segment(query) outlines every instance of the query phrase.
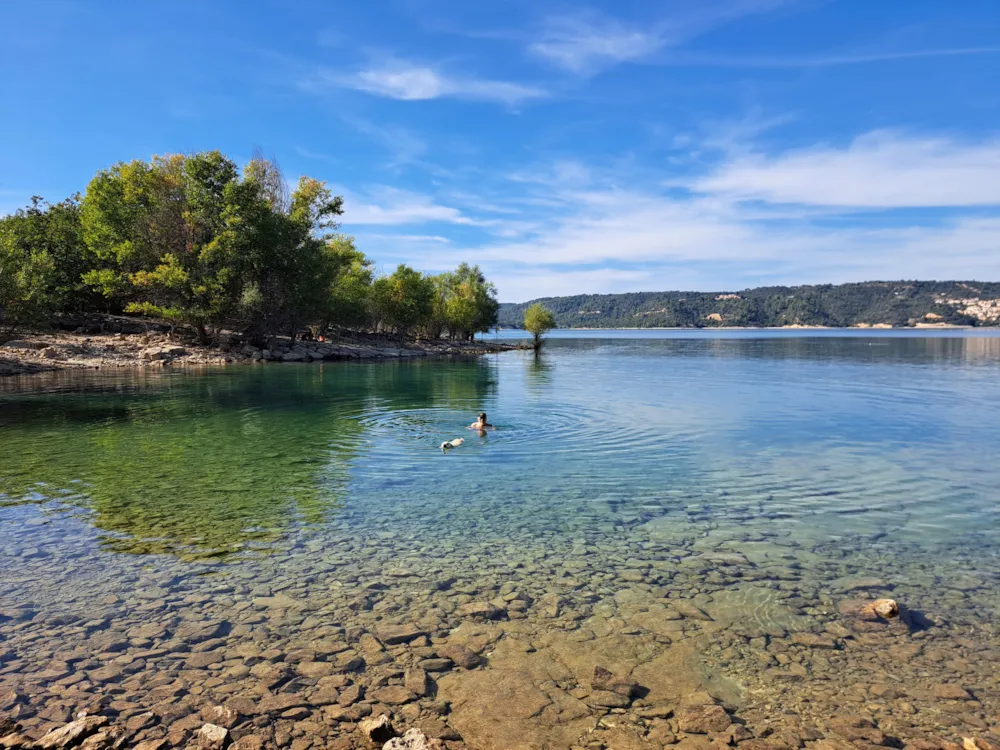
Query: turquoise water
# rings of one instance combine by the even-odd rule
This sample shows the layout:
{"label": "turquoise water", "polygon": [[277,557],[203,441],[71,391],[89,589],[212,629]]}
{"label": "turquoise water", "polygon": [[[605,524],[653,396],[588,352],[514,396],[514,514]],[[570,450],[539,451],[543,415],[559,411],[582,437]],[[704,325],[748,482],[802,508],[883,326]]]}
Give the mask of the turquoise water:
{"label": "turquoise water", "polygon": [[[852,684],[891,649],[852,641],[833,657],[778,659],[753,651],[799,631],[830,632],[840,598],[891,594],[936,627],[923,631],[929,662],[892,656],[884,667],[916,685],[929,680],[988,685],[996,655],[1000,598],[1000,336],[982,332],[593,332],[553,335],[538,358],[523,350],[475,359],[251,366],[205,371],[66,372],[0,381],[0,600],[33,617],[8,640],[20,658],[0,668],[0,688],[12,680],[59,692],[32,677],[54,650],[85,636],[73,617],[120,629],[213,616],[238,624],[225,647],[237,650],[246,638],[290,649],[308,614],[352,638],[387,621],[418,621],[444,639],[461,623],[461,605],[471,600],[510,601],[502,623],[530,626],[537,655],[551,632],[596,632],[607,649],[649,636],[652,650],[698,644],[707,686],[734,701],[775,699],[773,673],[794,669],[780,685],[785,701],[807,693],[816,713],[832,710],[818,697],[831,678]],[[177,667],[173,640],[151,656],[156,637],[137,639],[136,685]],[[677,599],[693,600],[714,618],[660,621],[655,614]],[[925,719],[908,719],[916,737],[941,720],[929,686]],[[258,612],[280,590],[301,603],[290,612]],[[483,436],[465,428],[482,409],[497,429]],[[465,444],[444,454],[439,443],[459,437]],[[823,700],[847,703],[855,698],[835,692]],[[861,695],[866,711],[883,698]],[[991,709],[990,687],[977,696]],[[514,590],[524,599],[497,599]]]}
{"label": "turquoise water", "polygon": [[[0,382],[0,491],[3,504],[54,501],[84,510],[96,529],[113,532],[116,548],[185,549],[212,554],[237,549],[245,539],[278,539],[287,525],[328,523],[371,514],[430,525],[443,513],[517,515],[507,504],[514,499],[525,515],[516,521],[556,529],[585,517],[598,521],[624,514],[653,515],[705,502],[723,519],[729,508],[751,503],[761,519],[819,538],[834,538],[848,530],[885,530],[929,545],[1000,528],[997,489],[1000,485],[1000,338],[989,336],[826,336],[731,333],[720,335],[624,332],[628,338],[553,338],[539,359],[519,351],[475,360],[241,368],[201,373],[69,373]],[[498,429],[483,437],[464,428],[484,409]],[[504,535],[503,524],[491,527],[484,517],[474,533]],[[467,441],[446,456],[436,447],[458,436]],[[6,523],[0,534],[17,533]]]}

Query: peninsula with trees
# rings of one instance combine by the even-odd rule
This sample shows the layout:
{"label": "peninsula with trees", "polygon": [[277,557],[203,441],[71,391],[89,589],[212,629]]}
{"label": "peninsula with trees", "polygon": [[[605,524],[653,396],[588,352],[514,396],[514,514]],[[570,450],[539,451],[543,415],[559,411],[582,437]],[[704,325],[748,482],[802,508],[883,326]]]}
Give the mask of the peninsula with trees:
{"label": "peninsula with trees", "polygon": [[881,327],[1000,326],[1000,282],[956,281],[874,281],[857,283],[787,287],[764,287],[732,292],[644,292],[540,298],[519,304],[503,303],[499,313],[499,324],[506,328],[522,328],[525,312],[534,305],[542,305],[553,314],[556,325],[561,328],[715,328],[738,327]]}
{"label": "peninsula with trees", "polygon": [[[98,345],[101,355],[117,351],[124,356],[98,357],[99,362],[168,361],[191,353],[176,344],[178,336],[201,351],[203,361],[239,358],[298,360],[377,355],[374,337],[389,351],[450,351],[469,347],[475,335],[496,325],[499,308],[495,288],[477,267],[462,262],[452,271],[430,275],[402,264],[389,273],[376,275],[374,264],[337,225],[344,203],[320,181],[303,175],[291,190],[276,162],[258,153],[241,169],[219,150],[122,162],[97,172],[84,191],[54,204],[35,196],[28,206],[0,220],[0,358],[42,358],[25,352],[49,351],[43,356],[54,362],[95,359],[90,333],[137,337]],[[345,335],[354,346],[337,350],[329,341]],[[25,334],[51,334],[41,341],[18,341]],[[418,338],[425,344],[406,347]]]}

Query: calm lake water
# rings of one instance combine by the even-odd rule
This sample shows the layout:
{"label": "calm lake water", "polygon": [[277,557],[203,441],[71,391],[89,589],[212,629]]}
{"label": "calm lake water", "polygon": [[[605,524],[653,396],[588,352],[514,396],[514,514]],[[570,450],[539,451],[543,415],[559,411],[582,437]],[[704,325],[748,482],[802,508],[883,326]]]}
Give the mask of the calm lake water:
{"label": "calm lake water", "polygon": [[[706,690],[752,722],[767,701],[784,701],[804,717],[865,710],[881,730],[905,738],[972,728],[995,732],[1000,698],[993,673],[1000,620],[1000,336],[982,332],[666,332],[555,332],[540,357],[516,351],[472,360],[237,367],[215,371],[68,372],[0,381],[0,617],[9,620],[0,680],[34,694],[39,705],[64,701],[68,690],[100,695],[109,685],[87,672],[96,632],[109,629],[124,639],[109,658],[121,665],[135,706],[164,673],[184,682],[192,710],[228,680],[251,695],[317,690],[316,674],[266,686],[241,669],[256,662],[238,652],[248,639],[287,655],[311,628],[342,638],[349,654],[364,651],[354,641],[389,624],[418,623],[425,636],[387,653],[404,667],[436,645],[469,631],[489,660],[487,668],[443,674],[436,689],[457,705],[446,722],[475,747],[489,747],[462,708],[471,674],[521,675],[554,706],[566,696],[597,712],[578,664],[556,639],[597,640],[584,650],[620,664],[651,690],[636,706],[657,705],[657,681],[642,665],[698,655],[690,690]],[[845,598],[891,595],[920,616],[907,633],[845,635],[838,603]],[[225,621],[215,662],[194,661],[178,630],[186,622]],[[529,730],[550,746],[561,747],[585,717],[560,714]],[[353,678],[374,690],[401,683],[401,673],[373,677],[370,664]],[[524,660],[544,654],[569,675],[543,677]],[[792,636],[806,632],[841,640],[822,654]],[[869,684],[904,679],[911,693],[872,695]],[[482,409],[498,429],[483,436],[464,429]],[[520,638],[534,644],[515,658],[498,646]],[[960,686],[972,700],[943,700],[942,684]],[[652,738],[658,719],[638,719],[634,731]],[[327,732],[354,725],[325,712]],[[443,454],[439,443],[459,436],[465,445]],[[309,658],[334,665],[345,651]],[[684,613],[685,601],[707,616]]]}

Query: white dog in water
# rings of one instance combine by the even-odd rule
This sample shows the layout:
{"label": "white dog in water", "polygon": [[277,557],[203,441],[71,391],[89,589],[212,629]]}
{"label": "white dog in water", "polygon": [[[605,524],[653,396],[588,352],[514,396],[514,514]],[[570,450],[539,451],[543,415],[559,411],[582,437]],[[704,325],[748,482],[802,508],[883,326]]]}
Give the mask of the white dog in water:
{"label": "white dog in water", "polygon": [[440,447],[443,452],[446,452],[451,449],[458,447],[464,443],[464,438],[458,438],[450,441],[443,442]]}

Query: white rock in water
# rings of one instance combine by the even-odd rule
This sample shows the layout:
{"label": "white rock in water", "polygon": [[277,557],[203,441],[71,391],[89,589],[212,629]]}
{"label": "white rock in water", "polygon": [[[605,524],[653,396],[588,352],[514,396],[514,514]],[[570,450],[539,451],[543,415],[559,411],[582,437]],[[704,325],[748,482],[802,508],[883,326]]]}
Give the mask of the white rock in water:
{"label": "white rock in water", "polygon": [[226,747],[229,736],[228,730],[224,728],[210,723],[205,723],[200,729],[198,735],[198,743],[199,747],[209,750],[221,750]]}
{"label": "white rock in water", "polygon": [[446,746],[441,740],[428,738],[423,732],[418,729],[409,729],[402,737],[398,737],[390,740],[383,745],[383,750],[443,750]]}

